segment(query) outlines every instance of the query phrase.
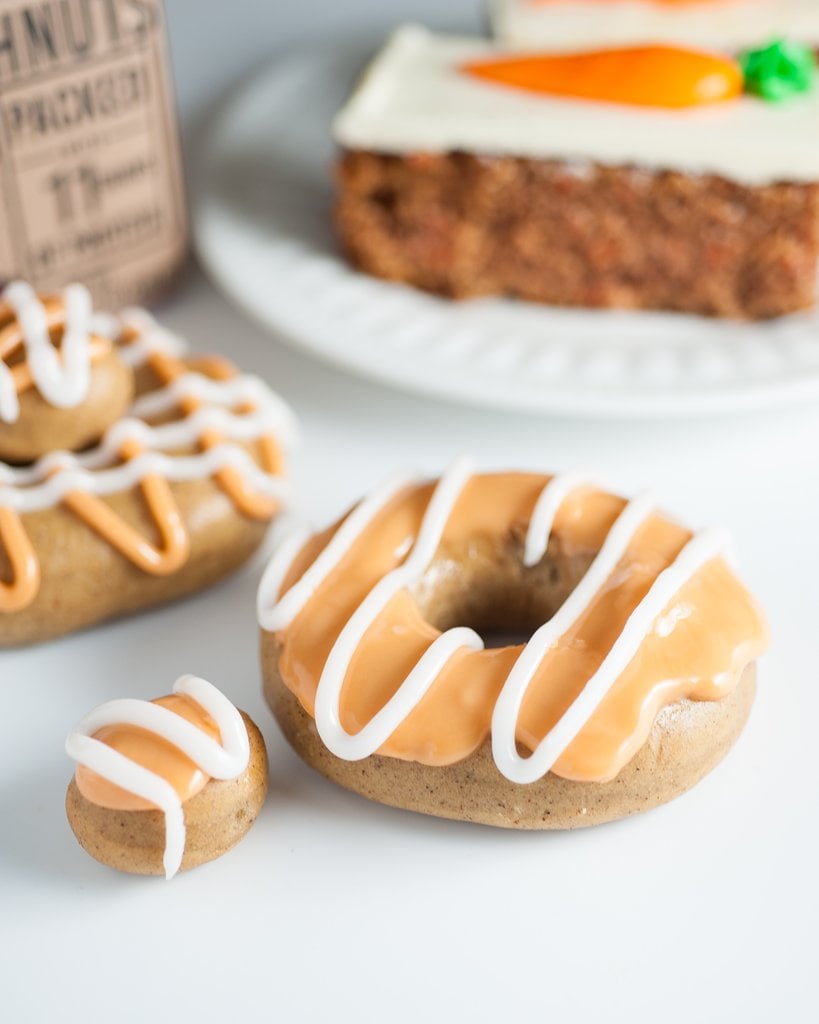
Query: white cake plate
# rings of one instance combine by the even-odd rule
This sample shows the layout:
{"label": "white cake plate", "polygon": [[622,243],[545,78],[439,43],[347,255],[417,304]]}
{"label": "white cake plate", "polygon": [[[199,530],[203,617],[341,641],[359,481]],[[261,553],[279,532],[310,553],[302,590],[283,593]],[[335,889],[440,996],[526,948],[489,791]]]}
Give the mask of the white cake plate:
{"label": "white cake plate", "polygon": [[331,228],[333,148],[329,125],[367,57],[362,48],[340,43],[335,49],[313,47],[272,65],[244,85],[222,108],[208,128],[194,163],[194,230],[200,258],[216,283],[245,311],[298,348],[361,375],[405,389],[459,401],[530,412],[614,416],[671,416],[739,412],[819,397],[819,311],[760,324],[725,322],[678,314],[573,311],[497,299],[455,303],[353,272],[340,254]]}

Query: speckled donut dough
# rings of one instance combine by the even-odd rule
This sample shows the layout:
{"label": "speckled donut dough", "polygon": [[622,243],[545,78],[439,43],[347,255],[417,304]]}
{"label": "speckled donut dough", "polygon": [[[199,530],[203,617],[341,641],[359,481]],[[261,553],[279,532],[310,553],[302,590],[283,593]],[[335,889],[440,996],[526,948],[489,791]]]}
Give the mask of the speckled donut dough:
{"label": "speckled donut dough", "polygon": [[450,766],[432,766],[376,755],[360,762],[345,761],[332,755],[318,736],[315,722],[276,675],[274,650],[266,650],[264,695],[287,741],[305,762],[330,780],[369,799],[395,807],[439,817],[514,829],[569,829],[600,824],[652,809],[686,792],[715,767],[733,745],[747,721],[755,695],[755,668],[748,668],[734,692],[719,702],[680,701],[660,712],[642,749],[614,779],[608,783],[576,782],[550,773],[525,787],[511,782],[498,773],[488,741],[463,761]]}
{"label": "speckled donut dough", "polygon": [[[57,508],[25,516],[29,538],[44,568],[36,599],[25,608],[11,613],[0,613],[0,647],[37,643],[110,619],[176,600],[212,585],[241,567],[261,544],[268,528],[268,520],[257,520],[242,515],[214,481],[208,479],[174,484],[172,492],[181,517],[187,525],[189,552],[184,564],[175,572],[163,575],[147,573],[137,567],[68,510]],[[148,537],[157,529],[138,491],[113,495],[107,500],[112,510]],[[0,548],[0,580],[11,575],[8,557]]]}
{"label": "speckled donut dough", "polygon": [[[258,594],[264,694],[288,742],[307,763],[335,783],[385,804],[447,818],[518,829],[573,828],[611,821],[657,806],[686,791],[715,766],[733,745],[748,718],[755,692],[755,659],[767,645],[767,628],[761,611],[721,556],[726,538],[711,530],[694,535],[655,510],[647,497],[629,503],[570,474],[552,478],[523,473],[472,475],[456,465],[441,481],[376,492],[327,531],[283,546],[268,568]],[[528,644],[486,649],[472,630],[531,635]]]}

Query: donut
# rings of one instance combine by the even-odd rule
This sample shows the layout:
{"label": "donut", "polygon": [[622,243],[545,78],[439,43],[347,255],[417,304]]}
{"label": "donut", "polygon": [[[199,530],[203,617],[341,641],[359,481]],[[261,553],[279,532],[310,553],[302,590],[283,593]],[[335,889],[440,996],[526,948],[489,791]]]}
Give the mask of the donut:
{"label": "donut", "polygon": [[[453,819],[521,829],[570,828],[602,823],[655,807],[689,789],[719,762],[744,727],[755,693],[755,662],[769,641],[764,614],[727,562],[728,537],[718,529],[693,533],[659,511],[650,494],[628,502],[575,472],[551,477],[521,472],[477,474],[461,459],[438,481],[397,480],[373,492],[336,524],[316,535],[295,534],[282,543],[264,573],[257,597],[265,696],[287,740],[307,763],[340,785],[381,803]],[[481,632],[506,638],[500,646],[487,646]]]}
{"label": "donut", "polygon": [[264,740],[252,720],[206,680],[186,674],[175,682],[172,694],[150,701],[119,699],[100,705],[79,722],[66,739],[66,752],[78,763],[66,794],[67,819],[79,843],[98,862],[128,873],[172,877],[180,870],[186,870],[221,856],[243,838],[258,816],[266,796],[268,768]]}
{"label": "donut", "polygon": [[[0,461],[0,646],[38,642],[114,617],[182,596],[212,584],[242,565],[257,548],[289,493],[284,475],[284,449],[294,437],[294,420],[287,406],[258,378],[241,374],[222,357],[196,357],[188,354],[182,341],[161,328],[145,311],[129,311],[106,322],[113,358],[124,367],[136,396],[126,412],[107,425],[93,446],[77,452],[57,448],[22,466]],[[66,295],[66,335],[79,330]],[[49,316],[49,301],[28,297],[39,308],[39,324]],[[33,334],[30,316],[18,319],[13,331]],[[27,363],[1,364],[0,382]],[[37,401],[50,401],[53,395],[39,394]]]}

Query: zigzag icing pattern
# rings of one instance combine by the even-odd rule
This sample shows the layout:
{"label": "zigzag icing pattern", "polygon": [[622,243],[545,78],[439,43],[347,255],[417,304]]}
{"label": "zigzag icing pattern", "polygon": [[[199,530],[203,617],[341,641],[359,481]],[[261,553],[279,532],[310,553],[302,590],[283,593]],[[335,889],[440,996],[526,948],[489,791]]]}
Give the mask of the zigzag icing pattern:
{"label": "zigzag icing pattern", "polygon": [[[12,319],[0,332],[0,422],[15,423],[20,415],[19,392],[29,384],[35,386],[44,399],[55,407],[66,409],[79,405],[88,395],[91,366],[94,357],[92,334],[99,336],[100,321],[93,314],[89,292],[83,285],[71,284],[63,290],[56,305],[49,309],[28,283],[15,280],[0,293],[0,306],[4,306],[12,313]],[[23,355],[17,370],[4,361],[19,352]],[[61,328],[61,340],[59,348],[52,341],[51,330]]]}
{"label": "zigzag icing pattern", "polygon": [[[173,481],[201,479],[215,474],[220,468],[231,467],[237,469],[262,493],[274,499],[283,499],[290,492],[286,482],[261,470],[247,452],[230,442],[256,440],[270,433],[289,436],[287,422],[278,407],[273,406],[254,414],[236,415],[224,408],[205,408],[182,421],[153,427],[136,418],[121,420],[107,432],[101,444],[91,452],[78,455],[63,451],[49,453],[32,466],[19,468],[0,464],[0,504],[25,514],[58,505],[71,491],[82,490],[99,496],[130,489],[153,472]],[[162,450],[192,446],[211,430],[215,430],[227,439],[225,443],[192,455],[165,455]],[[111,466],[130,441],[145,451],[121,465]],[[228,406],[234,404],[230,396],[237,393],[228,389],[223,401]],[[215,389],[210,395],[214,404]]]}
{"label": "zigzag icing pattern", "polygon": [[[645,495],[624,505],[583,577],[556,613],[531,636],[516,658],[500,690],[491,717],[492,752],[499,771],[513,783],[530,783],[548,773],[601,705],[652,630],[660,637],[670,632],[660,618],[675,596],[704,566],[727,551],[730,541],[723,531],[706,530],[691,537],[665,569],[659,572],[592,674],[529,756],[518,753],[517,740],[521,706],[544,659],[579,621],[611,577],[637,535],[657,509],[653,497]],[[418,584],[431,564],[458,499],[473,474],[469,463],[461,459],[443,476],[434,489],[407,557],[376,583],[337,634],[322,669],[315,696],[315,722],[322,741],[336,757],[357,761],[378,752],[420,703],[456,653],[483,650],[483,640],[474,630],[464,627],[449,628],[434,639],[388,701],[354,734],[342,725],[340,706],[342,687],[365,636],[396,594]],[[400,480],[375,491],[349,514],[315,560],[283,594],[282,587],[307,538],[301,533],[284,542],[269,564],[259,588],[257,612],[261,629],[282,635],[306,607],[381,512],[408,482]],[[563,502],[576,492],[592,487],[585,475],[574,473],[552,478],[539,494],[530,517],[524,544],[524,565],[535,566],[549,547],[555,517]]]}

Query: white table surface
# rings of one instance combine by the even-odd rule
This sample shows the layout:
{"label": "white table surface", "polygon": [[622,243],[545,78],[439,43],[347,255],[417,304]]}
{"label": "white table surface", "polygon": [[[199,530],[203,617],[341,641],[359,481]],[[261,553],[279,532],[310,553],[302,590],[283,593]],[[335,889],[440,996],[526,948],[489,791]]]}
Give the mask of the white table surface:
{"label": "white table surface", "polygon": [[[667,507],[692,524],[730,526],[744,577],[766,603],[775,643],[761,664],[759,697],[749,726],[727,761],[688,795],[644,817],[592,830],[554,835],[510,833],[428,819],[367,803],[319,778],[288,750],[261,698],[254,605],[258,563],[218,588],[182,603],[37,648],[0,654],[0,685],[5,704],[0,720],[0,1021],[393,1021],[665,1021],[816,1021],[819,1011],[816,983],[819,847],[817,582],[819,574],[819,409],[804,406],[778,414],[662,424],[564,421],[471,410],[380,389],[304,359],[245,321],[196,272],[159,314],[203,350],[223,350],[279,388],[300,416],[304,440],[292,463],[301,510],[317,523],[324,523],[398,466],[436,473],[456,454],[470,451],[484,468],[592,466],[626,494],[652,486]],[[75,844],[62,805],[72,768],[62,749],[66,731],[87,709],[112,696],[156,696],[187,670],[207,676],[254,716],[267,739],[271,761],[271,794],[259,820],[242,845],[221,860],[166,882],[119,875],[96,864]]]}

